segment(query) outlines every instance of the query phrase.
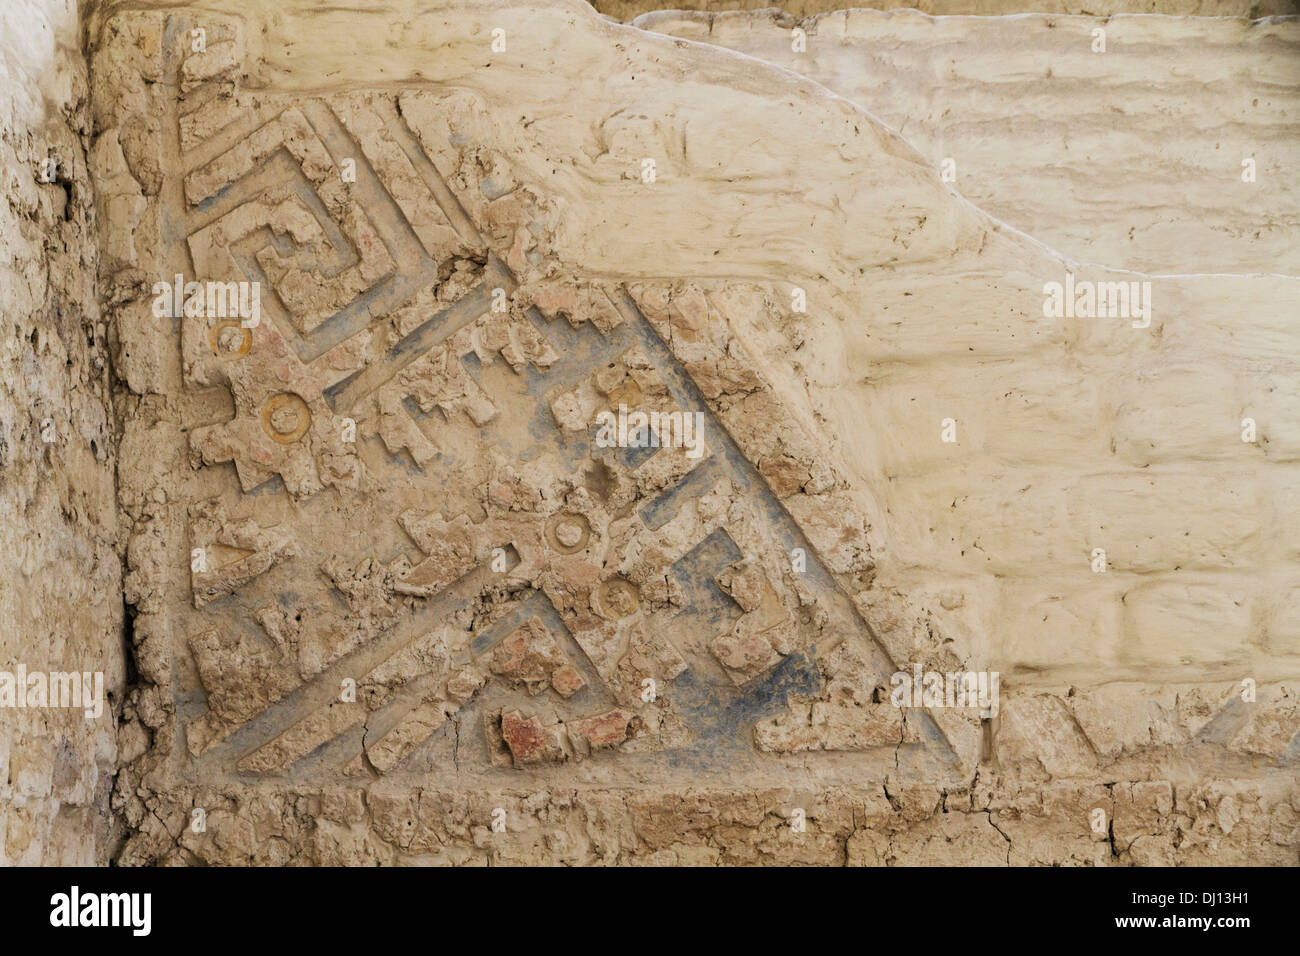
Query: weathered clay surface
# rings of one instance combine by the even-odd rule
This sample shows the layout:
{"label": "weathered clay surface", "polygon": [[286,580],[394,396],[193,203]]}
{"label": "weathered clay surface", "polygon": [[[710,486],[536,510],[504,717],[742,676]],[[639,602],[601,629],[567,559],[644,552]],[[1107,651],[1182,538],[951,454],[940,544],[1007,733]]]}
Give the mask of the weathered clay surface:
{"label": "weathered clay surface", "polygon": [[[22,862],[511,864],[1295,864],[1300,843],[1300,608],[1297,284],[1294,271],[1294,188],[1266,158],[1294,147],[1294,23],[1121,18],[1106,22],[1112,60],[1130,52],[1127,95],[1073,48],[1099,20],[941,18],[861,11],[807,22],[810,61],[788,61],[791,21],[755,16],[614,23],[578,0],[323,4],[144,0],[89,9],[90,105],[69,15],[47,60],[0,46],[0,64],[23,80],[3,106],[3,174],[13,187],[0,232],[6,380],[0,497],[13,572],[0,577],[0,663],[108,671],[106,715],[2,712],[3,859]],[[934,698],[894,706],[891,676],[914,671],[1000,673],[993,711]],[[597,415],[623,407],[700,424],[687,448],[604,448]],[[181,281],[261,284],[259,317],[158,308],[156,286]],[[1138,283],[1147,309],[1048,314],[1045,283]],[[1068,163],[1025,131],[1061,109],[1083,111]],[[1214,196],[1213,142],[1231,151],[1221,191],[1255,189],[1236,207]],[[1196,97],[1241,120],[1221,130],[1185,118]],[[956,184],[940,181],[945,128],[962,134]],[[124,704],[120,645],[124,599],[135,666]],[[959,63],[964,99],[949,103],[941,50]],[[1259,182],[1240,183],[1237,150],[1257,146]],[[1180,80],[1174,44],[1213,75]],[[1042,198],[1058,173],[1069,182],[1056,219]],[[1183,13],[1278,13],[1191,1]],[[41,183],[39,160],[54,153],[63,172]],[[1045,55],[1070,81],[1037,76]],[[1182,176],[1185,200],[1159,184]],[[1127,143],[1122,177],[1109,154]]]}
{"label": "weathered clay surface", "polygon": [[[798,20],[774,13],[649,13],[634,22],[645,29],[726,47],[808,76],[849,99],[903,134],[940,172],[948,159],[953,188],[991,214],[1079,261],[1160,274],[1300,273],[1300,187],[1291,173],[1300,105],[1300,21],[1157,17],[930,17],[914,11],[849,10]],[[1253,182],[1243,182],[1244,159],[1254,160]],[[791,40],[796,28],[806,35],[801,44]]]}
{"label": "weathered clay surface", "polygon": [[[107,10],[95,25],[95,172],[104,203],[126,212],[102,228],[103,282],[118,333],[121,505],[131,528],[127,584],[141,683],[128,702],[116,803],[131,831],[120,862],[1024,863],[1297,862],[1295,539],[1294,279],[1136,276],[1080,266],[1003,226],[952,192],[907,141],[850,102],[760,61],[602,21],[580,2],[439,4],[394,24],[390,8],[323,12],[311,4]],[[258,280],[267,292],[256,328],[205,315],[155,316],[152,285],[176,274],[208,281]],[[917,664],[930,671],[1000,670],[1000,712],[890,704],[890,673]],[[1042,286],[1071,272],[1081,281],[1153,281],[1151,320],[1045,317]],[[619,406],[703,416],[702,452],[599,448],[595,414]],[[1238,420],[1257,417],[1262,438],[1243,444]],[[1089,567],[1093,547],[1108,550],[1106,572]]]}
{"label": "weathered clay surface", "polygon": [[12,1],[0,6],[0,262],[0,542],[0,671],[7,675],[100,672],[104,694],[98,716],[88,716],[84,707],[50,708],[48,686],[30,708],[18,706],[13,686],[0,686],[0,865],[105,863],[114,848],[108,803],[117,760],[113,708],[121,701],[125,667],[114,481],[115,443],[108,410],[107,327],[96,300],[96,213],[85,153],[90,134],[85,66],[79,52],[76,14],[66,3]]}

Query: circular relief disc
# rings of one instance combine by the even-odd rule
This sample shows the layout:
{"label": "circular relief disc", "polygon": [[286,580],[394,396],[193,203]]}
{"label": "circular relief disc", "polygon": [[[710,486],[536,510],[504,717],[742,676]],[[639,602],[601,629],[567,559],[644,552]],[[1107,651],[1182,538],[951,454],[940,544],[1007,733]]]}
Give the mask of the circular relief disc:
{"label": "circular relief disc", "polygon": [[263,406],[261,412],[262,425],[267,434],[277,442],[287,444],[295,442],[302,438],[310,426],[311,414],[306,402],[296,394],[285,392],[272,396]]}
{"label": "circular relief disc", "polygon": [[614,578],[603,582],[598,591],[599,607],[607,617],[624,617],[636,610],[638,603],[638,588],[631,582],[622,578]]}
{"label": "circular relief disc", "polygon": [[545,533],[548,544],[560,554],[572,554],[581,550],[586,546],[591,534],[590,524],[582,514],[561,513],[552,516],[547,522]]}
{"label": "circular relief disc", "polygon": [[245,328],[237,321],[226,320],[216,324],[209,330],[209,341],[214,355],[230,358],[247,355],[252,345],[252,329]]}

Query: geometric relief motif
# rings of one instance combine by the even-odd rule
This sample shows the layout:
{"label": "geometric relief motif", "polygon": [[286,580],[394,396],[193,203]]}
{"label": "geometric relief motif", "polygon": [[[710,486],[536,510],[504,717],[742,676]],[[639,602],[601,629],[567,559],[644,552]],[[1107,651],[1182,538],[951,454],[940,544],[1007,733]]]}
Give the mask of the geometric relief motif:
{"label": "geometric relief motif", "polygon": [[[189,507],[189,544],[208,558],[191,576],[194,609],[184,611],[178,697],[186,757],[200,779],[235,774],[327,781],[395,774],[516,779],[534,767],[614,784],[686,766],[730,771],[777,758],[755,747],[755,724],[783,712],[790,697],[820,691],[817,634],[852,643],[885,693],[875,744],[895,759],[949,760],[949,744],[924,712],[902,720],[888,702],[889,660],[848,597],[624,287],[591,285],[561,304],[530,300],[515,282],[527,245],[498,222],[474,222],[466,189],[476,189],[492,216],[528,211],[531,193],[447,178],[425,146],[432,134],[404,116],[402,94],[371,92],[257,102],[255,109],[233,112],[210,80],[186,86],[177,117],[186,169],[164,191],[176,262],[187,262],[197,280],[259,282],[262,320],[251,328],[228,318],[182,316],[179,332],[186,386],[195,393],[228,389],[234,415],[188,422],[191,457],[206,490]],[[596,441],[596,413],[619,408],[703,415],[703,448],[603,448]],[[796,549],[806,554],[806,571],[791,567]],[[441,94],[424,91],[430,112]]]}

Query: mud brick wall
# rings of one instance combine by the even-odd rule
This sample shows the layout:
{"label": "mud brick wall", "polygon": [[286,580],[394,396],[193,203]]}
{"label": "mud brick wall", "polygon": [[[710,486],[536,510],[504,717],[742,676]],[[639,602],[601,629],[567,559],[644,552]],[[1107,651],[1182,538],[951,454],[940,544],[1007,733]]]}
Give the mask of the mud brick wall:
{"label": "mud brick wall", "polygon": [[[598,17],[585,2],[443,2],[399,16],[380,4],[340,11],[297,0],[276,6],[105,5],[90,19],[94,179],[99,195],[101,300],[110,324],[122,427],[118,471],[138,683],[127,696],[114,804],[128,832],[119,863],[1000,863],[1297,862],[1296,383],[1295,279],[1286,269],[1239,268],[1280,249],[1267,236],[1240,238],[1228,274],[1151,274],[1169,239],[1112,260],[1039,240],[971,201],[919,145],[856,97],[871,85],[845,66],[843,90],[777,67],[724,31],[722,43],[686,42]],[[603,448],[595,416],[618,407],[702,417],[705,450]],[[1001,674],[997,710],[891,702],[893,675],[912,670]],[[1149,313],[1054,315],[1044,308],[1045,284],[1150,283]],[[159,308],[159,290],[182,281],[259,283],[259,317]],[[1286,87],[1271,57],[1289,28],[1267,26],[1255,66],[1215,53],[1241,97],[1256,83]],[[911,18],[910,47],[987,25]],[[1017,175],[987,176],[987,202],[1028,209]],[[1075,199],[1098,217],[1093,234],[1126,232],[1127,208]],[[1022,163],[1015,126],[990,124],[988,153]],[[994,111],[991,84],[971,83],[978,110]],[[1287,190],[1260,201],[1288,223]],[[997,23],[991,40],[1016,50],[1013,24]],[[899,59],[891,74],[911,90],[916,69]]]}
{"label": "mud brick wall", "polygon": [[[1300,109],[1300,23],[1295,18],[1262,20],[1136,16],[931,17],[914,11],[850,10],[801,19],[767,13],[649,13],[634,21],[640,27],[735,50],[805,75],[858,104],[909,139],[957,191],[981,209],[1076,260],[1158,274],[1297,274],[1300,256],[1295,239],[1300,199],[1292,169],[1296,154],[1293,126]],[[1243,183],[1243,160],[1251,160],[1252,180]]]}
{"label": "mud brick wall", "polygon": [[116,764],[115,711],[120,707],[126,667],[114,480],[115,438],[110,409],[107,328],[97,298],[97,215],[85,152],[91,137],[87,84],[76,10],[71,3],[17,0],[0,8],[0,181],[0,361],[6,370],[0,383],[0,669],[13,680],[19,673],[98,672],[103,675],[102,713],[89,719],[82,708],[16,707],[13,685],[0,715],[0,862],[7,864],[107,863],[115,849],[109,804]]}
{"label": "mud brick wall", "polygon": [[[945,152],[963,157],[953,188],[1075,259],[1149,271],[1160,331],[1145,339],[1098,333],[1105,322],[1090,322],[1051,346],[1008,347],[1007,329],[990,323],[890,321],[891,281],[876,287],[872,307],[886,325],[844,364],[868,371],[846,402],[887,439],[855,442],[889,516],[889,549],[874,548],[880,565],[893,564],[914,589],[944,578],[940,617],[967,618],[961,630],[988,636],[1035,674],[1171,674],[1198,661],[1204,672],[1226,659],[1255,659],[1271,670],[1295,658],[1292,502],[1296,489],[1294,326],[1287,303],[1295,294],[1295,201],[1283,169],[1295,154],[1283,131],[1299,81],[1296,22],[1151,18],[932,18],[918,14],[854,11],[801,22],[811,44],[800,54],[790,50],[794,22],[767,14],[647,14],[638,25],[733,48],[817,77],[923,143],[940,173]],[[1188,90],[1167,53],[1172,45],[1236,78],[1221,88],[1230,100],[1278,112],[1262,121]],[[967,430],[948,446],[914,439],[957,409],[965,410]],[[1180,108],[1237,117],[1228,130],[1206,129],[1178,117]],[[1105,540],[1108,573],[1078,578],[1079,561]],[[1242,421],[1267,408],[1270,437],[1243,442]],[[1243,180],[1238,152],[1274,169],[1267,184]],[[1092,53],[1088,39],[1104,23],[1109,52]],[[1075,96],[1088,104],[1086,116],[1067,104]],[[1156,90],[1137,94],[1121,77]],[[1250,319],[1224,304],[1244,303]],[[1057,139],[1054,116],[1068,126]],[[1208,159],[1227,148],[1231,161]]]}

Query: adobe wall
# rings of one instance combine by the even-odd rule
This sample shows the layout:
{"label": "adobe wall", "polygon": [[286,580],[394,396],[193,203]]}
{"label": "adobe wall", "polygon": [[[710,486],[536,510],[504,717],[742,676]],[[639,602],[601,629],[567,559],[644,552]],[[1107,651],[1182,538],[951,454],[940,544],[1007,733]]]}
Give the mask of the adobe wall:
{"label": "adobe wall", "polygon": [[[114,449],[134,678],[122,709],[118,753],[105,758],[125,839],[118,863],[1297,863],[1296,278],[1282,267],[1243,267],[1285,254],[1268,236],[1240,233],[1231,269],[1164,268],[1176,241],[1153,230],[1137,252],[1074,246],[1071,237],[1119,235],[1149,210],[1075,197],[1096,227],[1040,237],[1023,181],[1055,166],[1000,117],[993,79],[971,47],[1050,28],[996,22],[862,15],[867,38],[848,33],[803,76],[768,48],[767,14],[712,21],[719,43],[685,41],[601,17],[579,0],[443,2],[394,18],[388,5],[106,3],[89,12],[90,112],[62,114],[85,137],[97,239],[67,242],[86,262],[66,316],[98,299],[113,377],[112,415],[100,389],[51,380],[122,426]],[[956,183],[936,163],[942,86],[901,55],[856,65],[854,45],[951,46],[980,69],[968,87],[986,129],[977,163],[959,160]],[[1221,29],[1260,31],[1262,53],[1248,62],[1214,27],[1157,17],[1114,34],[1170,49],[1161,30],[1202,44],[1239,99],[1266,85],[1282,113],[1294,86],[1278,48],[1292,23]],[[53,572],[43,585],[65,611],[51,632],[109,644],[112,588]],[[655,449],[602,440],[601,415],[623,409],[698,421],[700,443]],[[964,706],[939,696],[896,700],[898,675],[999,674],[995,707]],[[42,821],[94,814],[104,792],[51,773],[20,777]],[[1147,61],[1136,123],[1163,120],[1159,100],[1175,67],[1169,54]],[[1162,160],[1157,137],[1141,143],[1126,186],[1110,161],[1096,181],[1128,198]],[[1051,282],[1113,295],[1054,312],[1044,294]],[[104,541],[87,506],[66,509],[68,540]],[[643,23],[707,42],[709,20],[652,17]],[[862,102],[889,77],[925,108]],[[1253,198],[1285,231],[1291,215],[1286,188]],[[112,463],[78,472],[77,488],[112,489]],[[55,738],[43,725],[27,752],[43,754]],[[1235,153],[1221,189],[1244,187]],[[33,198],[32,220],[68,228]],[[256,316],[236,304],[258,282]],[[1180,152],[1205,147],[1183,128]]]}
{"label": "adobe wall", "polygon": [[[5,367],[0,393],[0,668],[10,681],[38,678],[37,683],[0,688],[7,702],[0,712],[0,861],[7,864],[106,863],[115,847],[109,803],[117,762],[115,712],[120,709],[126,666],[114,472],[117,448],[109,405],[108,325],[100,310],[96,277],[98,216],[85,152],[92,137],[85,66],[75,5],[54,0],[21,0],[0,8],[0,175],[5,199],[0,204],[0,361]],[[49,672],[91,674],[88,686],[95,703],[87,707],[49,707]]]}

